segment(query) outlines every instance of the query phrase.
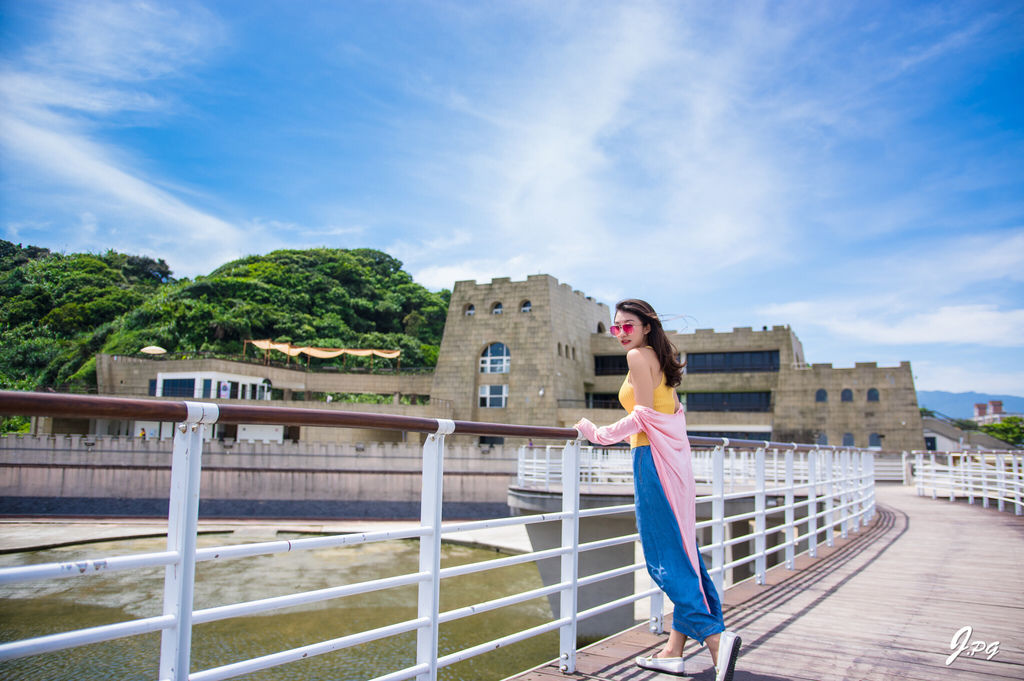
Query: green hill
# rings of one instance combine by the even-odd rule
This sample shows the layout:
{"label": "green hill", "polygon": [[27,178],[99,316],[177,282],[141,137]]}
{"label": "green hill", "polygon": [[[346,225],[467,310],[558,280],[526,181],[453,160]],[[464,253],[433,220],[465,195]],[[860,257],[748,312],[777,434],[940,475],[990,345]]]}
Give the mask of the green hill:
{"label": "green hill", "polygon": [[[0,386],[5,388],[87,391],[95,388],[95,354],[99,352],[134,354],[146,345],[158,345],[173,353],[205,353],[224,356],[241,354],[244,339],[263,338],[315,346],[401,348],[403,366],[429,366],[435,363],[451,292],[432,292],[415,283],[397,259],[373,249],[336,249],[282,250],[229,262],[206,276],[175,281],[165,261],[108,251],[104,254],[57,254],[41,248],[0,241]],[[314,362],[341,364],[342,359]],[[386,365],[388,360],[376,360],[377,366]],[[349,366],[361,360],[348,358]]]}

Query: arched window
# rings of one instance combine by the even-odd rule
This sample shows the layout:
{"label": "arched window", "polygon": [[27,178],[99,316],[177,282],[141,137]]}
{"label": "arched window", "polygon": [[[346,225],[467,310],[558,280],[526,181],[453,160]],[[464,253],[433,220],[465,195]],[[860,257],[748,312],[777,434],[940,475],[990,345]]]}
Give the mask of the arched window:
{"label": "arched window", "polygon": [[841,402],[853,402],[853,393],[851,389],[843,389],[841,395]]}
{"label": "arched window", "polygon": [[563,356],[562,355],[562,347],[561,343],[558,343],[557,346],[557,352],[559,357]]}
{"label": "arched window", "polygon": [[828,445],[828,438],[826,433],[822,432],[817,435],[816,444],[821,445]]}
{"label": "arched window", "polygon": [[876,447],[880,448],[882,444],[882,436],[877,433],[871,433],[869,436],[869,440],[868,447]]}
{"label": "arched window", "polygon": [[480,373],[508,373],[510,368],[510,352],[507,346],[502,343],[492,343],[483,352],[480,359]]}
{"label": "arched window", "polygon": [[875,388],[870,388],[867,392],[867,402],[879,402],[879,391]]}
{"label": "arched window", "polygon": [[491,312],[494,315],[498,315],[502,314],[503,310],[503,306],[501,302],[496,302],[493,306]]}
{"label": "arched window", "polygon": [[598,322],[597,329],[597,333],[601,333],[602,334],[606,332],[607,330],[605,326],[602,322]]}
{"label": "arched window", "polygon": [[844,433],[842,440],[842,446],[854,446],[854,437],[852,433]]}
{"label": "arched window", "polygon": [[532,311],[532,303],[528,300],[526,300],[521,303],[520,309],[521,313],[528,313]]}
{"label": "arched window", "polygon": [[475,316],[475,306],[472,304],[467,304],[464,309],[465,316]]}
{"label": "arched window", "polygon": [[827,402],[827,391],[824,389],[817,389],[815,396],[815,402]]}
{"label": "arched window", "polygon": [[572,348],[572,358],[575,362],[576,358],[576,349],[574,345]]}

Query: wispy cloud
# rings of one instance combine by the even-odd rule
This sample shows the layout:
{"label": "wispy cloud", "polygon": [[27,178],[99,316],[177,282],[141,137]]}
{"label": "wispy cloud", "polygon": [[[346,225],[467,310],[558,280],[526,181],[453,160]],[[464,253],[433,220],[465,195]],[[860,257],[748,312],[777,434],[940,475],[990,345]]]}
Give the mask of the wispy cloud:
{"label": "wispy cloud", "polygon": [[117,245],[121,248],[168,256],[200,271],[239,254],[248,237],[239,227],[190,204],[161,188],[159,180],[150,179],[134,164],[131,152],[97,140],[103,124],[93,116],[109,116],[128,111],[159,113],[170,106],[164,97],[149,90],[158,79],[170,77],[200,58],[223,34],[218,24],[206,10],[195,5],[163,6],[155,3],[72,2],[56,5],[49,40],[28,50],[14,65],[9,60],[0,74],[0,94],[5,108],[0,118],[0,140],[6,157],[63,186],[71,204],[77,204],[83,223],[66,228],[76,248],[110,248],[109,235],[96,240],[97,227],[101,222],[146,225],[132,230],[123,230]]}

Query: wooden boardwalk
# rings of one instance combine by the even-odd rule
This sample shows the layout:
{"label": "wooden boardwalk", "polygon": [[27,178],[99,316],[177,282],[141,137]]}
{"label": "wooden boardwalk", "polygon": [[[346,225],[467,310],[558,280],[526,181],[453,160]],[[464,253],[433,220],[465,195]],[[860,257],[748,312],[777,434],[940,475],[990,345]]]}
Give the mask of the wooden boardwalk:
{"label": "wooden boardwalk", "polygon": [[[799,558],[796,572],[774,567],[765,586],[743,584],[725,592],[725,624],[741,632],[744,641],[734,681],[850,681],[1024,679],[1024,517],[981,507],[916,496],[914,488],[882,484],[877,488],[878,514],[872,524],[820,551],[818,559]],[[553,663],[513,678],[522,681],[582,679],[593,681],[664,681],[678,677],[641,670],[633,664],[633,657],[658,650],[667,636],[650,634],[643,625],[579,651],[576,674],[561,674]],[[990,661],[982,651],[969,658],[966,651],[947,666],[953,635],[962,627],[973,626],[971,641],[999,642],[998,651]],[[714,681],[710,654],[688,641],[686,651],[688,676],[700,681]]]}

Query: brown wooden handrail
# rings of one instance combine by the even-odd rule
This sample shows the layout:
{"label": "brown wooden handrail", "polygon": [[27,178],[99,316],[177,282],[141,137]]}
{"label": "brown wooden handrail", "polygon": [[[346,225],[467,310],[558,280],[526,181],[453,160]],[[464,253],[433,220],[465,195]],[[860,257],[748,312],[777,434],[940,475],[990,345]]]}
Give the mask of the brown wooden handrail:
{"label": "brown wooden handrail", "polygon": [[[13,415],[82,418],[129,418],[178,422],[186,420],[188,410],[184,402],[56,393],[0,391],[0,414]],[[227,404],[219,403],[219,423],[367,428],[432,433],[438,430],[438,419],[340,410]],[[455,434],[557,439],[575,439],[578,433],[572,428],[507,424],[469,421],[455,421]],[[848,449],[852,448],[729,438],[729,445],[738,447],[791,449],[802,451]],[[694,447],[715,447],[723,444],[724,439],[690,435],[689,440]]]}

